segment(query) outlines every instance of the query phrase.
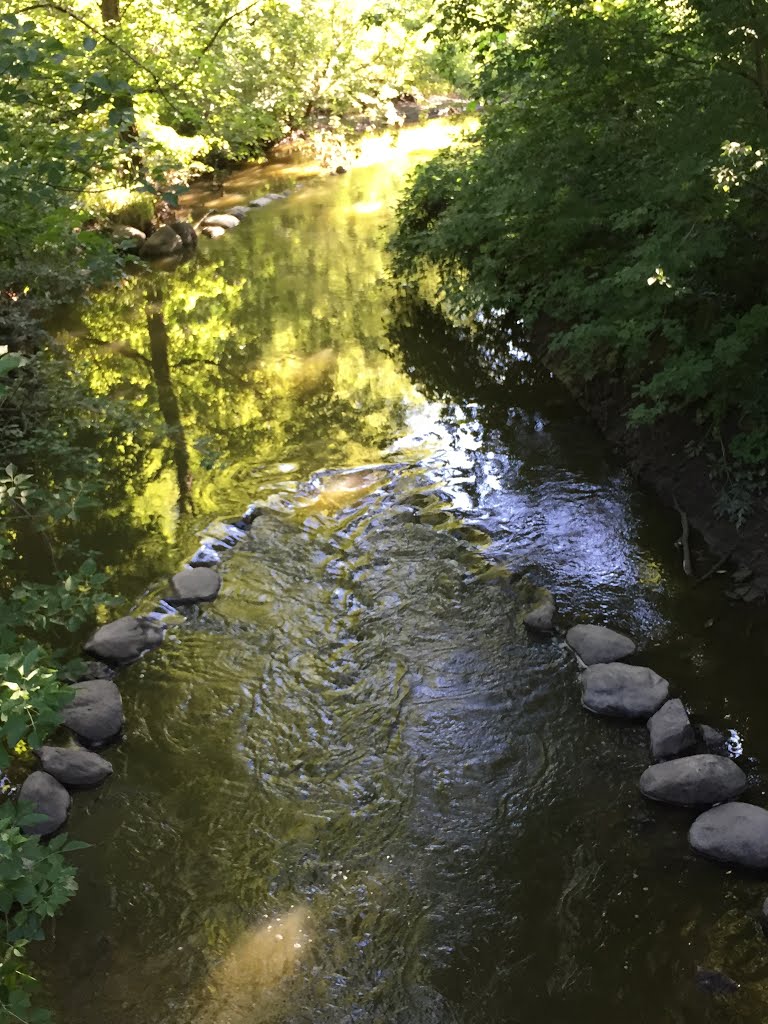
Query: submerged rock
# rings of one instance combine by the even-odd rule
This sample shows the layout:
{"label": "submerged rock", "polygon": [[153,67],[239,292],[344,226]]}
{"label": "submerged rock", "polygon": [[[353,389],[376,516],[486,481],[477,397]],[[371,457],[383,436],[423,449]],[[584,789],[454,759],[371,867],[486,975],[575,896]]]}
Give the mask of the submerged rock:
{"label": "submerged rock", "polygon": [[229,230],[238,226],[240,222],[237,216],[227,213],[215,213],[205,217],[204,226],[209,227],[220,227]]}
{"label": "submerged rock", "polygon": [[84,646],[84,653],[100,660],[117,665],[125,665],[137,660],[142,654],[159,646],[162,642],[164,634],[164,627],[140,618],[125,616],[97,629]]}
{"label": "submerged rock", "polygon": [[640,790],[644,796],[657,801],[683,806],[691,806],[720,803],[732,800],[743,792],[747,784],[745,773],[730,759],[710,754],[697,754],[653,765],[642,774],[640,781]]}
{"label": "submerged rock", "polygon": [[741,802],[729,802],[704,812],[694,822],[689,831],[689,843],[695,852],[712,859],[749,868],[763,869],[768,868],[768,811],[755,805]]}
{"label": "submerged rock", "polygon": [[728,976],[720,971],[697,967],[695,975],[696,984],[701,988],[715,995],[725,995],[732,994],[740,989],[740,985]]}
{"label": "submerged rock", "polygon": [[649,720],[647,724],[650,735],[651,756],[653,761],[661,761],[678,757],[693,750],[697,744],[696,735],[681,700],[673,699],[667,701]]}
{"label": "submerged rock", "polygon": [[49,774],[43,771],[34,771],[22,784],[18,797],[19,802],[27,802],[35,812],[45,816],[45,820],[22,826],[22,832],[27,835],[37,835],[46,836],[58,831],[66,821],[71,803],[71,797],[65,788]]}
{"label": "submerged rock", "polygon": [[65,747],[43,746],[37,751],[43,770],[66,786],[97,786],[113,773],[111,764],[97,754],[79,747]]}
{"label": "submerged rock", "polygon": [[169,256],[181,251],[184,246],[181,237],[170,225],[165,225],[154,232],[141,246],[140,255],[145,258],[151,259]]}
{"label": "submerged rock", "polygon": [[544,588],[538,588],[538,599],[533,609],[524,616],[523,621],[526,627],[535,632],[551,632],[554,627],[554,619],[556,611],[556,603],[552,593]]}
{"label": "submerged rock", "polygon": [[121,696],[117,687],[110,679],[95,679],[73,684],[74,698],[61,710],[61,716],[65,725],[69,728],[89,746],[99,747],[105,744],[116,736],[122,728],[124,721]]}
{"label": "submerged rock", "polygon": [[634,642],[627,637],[603,626],[593,625],[578,625],[567,631],[566,642],[576,653],[585,665],[589,666],[600,663],[609,663],[618,661],[634,653],[636,649]]}
{"label": "submerged rock", "polygon": [[618,663],[592,665],[584,671],[581,677],[583,707],[594,713],[614,717],[649,719],[668,698],[669,686],[667,681],[647,667],[631,666]]}
{"label": "submerged rock", "polygon": [[198,567],[183,570],[175,575],[171,581],[173,595],[171,602],[178,605],[192,604],[214,600],[218,594],[221,586],[221,578],[218,573],[209,568]]}

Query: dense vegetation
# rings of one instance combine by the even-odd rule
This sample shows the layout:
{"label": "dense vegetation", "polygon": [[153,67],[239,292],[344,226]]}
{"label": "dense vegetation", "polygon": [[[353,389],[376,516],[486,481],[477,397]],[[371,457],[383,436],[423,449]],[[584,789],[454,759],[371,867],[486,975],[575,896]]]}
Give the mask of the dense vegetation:
{"label": "dense vegetation", "polygon": [[665,422],[673,415],[689,424],[688,443],[713,453],[712,470],[722,485],[721,511],[739,520],[764,492],[768,446],[768,266],[768,6],[753,0],[508,0],[469,7],[449,2],[443,7],[443,32],[469,32],[477,49],[477,95],[484,100],[483,122],[475,134],[421,168],[401,206],[396,251],[401,271],[436,265],[451,303],[462,310],[505,310],[523,323],[528,340],[546,348],[549,358],[579,391],[605,394],[627,418],[628,427]]}

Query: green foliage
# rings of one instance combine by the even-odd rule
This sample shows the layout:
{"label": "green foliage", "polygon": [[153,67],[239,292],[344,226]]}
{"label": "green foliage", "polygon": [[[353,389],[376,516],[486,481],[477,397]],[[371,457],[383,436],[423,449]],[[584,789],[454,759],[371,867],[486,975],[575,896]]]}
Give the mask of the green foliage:
{"label": "green foliage", "polygon": [[32,1007],[32,992],[35,982],[20,968],[28,942],[43,938],[42,925],[64,906],[77,890],[74,868],[67,864],[64,855],[86,847],[84,843],[68,841],[66,835],[59,835],[47,844],[42,844],[38,837],[24,835],[23,828],[39,820],[39,816],[25,809],[6,804],[0,807],[0,939],[3,948],[0,954],[0,1009],[11,1019],[18,1019],[30,1024],[46,1024],[51,1020],[48,1012]]}
{"label": "green foliage", "polygon": [[610,379],[634,426],[680,412],[720,451],[731,467],[750,472],[768,457],[768,406],[766,256],[768,241],[768,15],[746,0],[671,3],[637,0],[552,4],[535,1],[492,6],[473,27],[480,52],[479,90],[486,104],[480,130],[461,147],[422,167],[401,206],[395,256],[401,273],[429,263],[439,268],[446,293],[459,308],[505,309],[523,320],[531,337],[545,340],[563,372],[578,389],[595,378]]}

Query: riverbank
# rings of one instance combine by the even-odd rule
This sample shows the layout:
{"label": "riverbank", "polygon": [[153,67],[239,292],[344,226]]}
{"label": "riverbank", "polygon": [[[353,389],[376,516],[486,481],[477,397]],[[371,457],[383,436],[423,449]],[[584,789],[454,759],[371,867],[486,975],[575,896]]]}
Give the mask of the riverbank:
{"label": "riverbank", "polygon": [[730,574],[729,598],[749,603],[764,601],[768,595],[768,514],[765,495],[754,496],[742,520],[738,508],[732,509],[730,518],[723,510],[723,453],[703,444],[692,416],[664,416],[650,426],[632,427],[626,423],[631,394],[616,379],[598,375],[589,380],[576,380],[572,372],[564,372],[561,358],[548,347],[549,333],[541,325],[533,330],[530,338],[532,351],[565,385],[574,398],[596,423],[606,438],[618,451],[635,477],[654,492],[681,519],[681,535],[690,528],[696,532],[686,538],[688,553],[680,543],[681,568],[695,582],[703,577]]}

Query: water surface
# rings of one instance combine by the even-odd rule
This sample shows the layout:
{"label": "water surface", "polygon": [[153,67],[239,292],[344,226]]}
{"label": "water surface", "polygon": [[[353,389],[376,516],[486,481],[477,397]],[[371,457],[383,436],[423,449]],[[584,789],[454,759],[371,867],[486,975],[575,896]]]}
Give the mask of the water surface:
{"label": "water surface", "polygon": [[[555,591],[563,624],[593,620],[628,631],[641,642],[642,660],[666,676],[699,718],[734,730],[746,747],[751,800],[765,799],[759,766],[768,751],[768,705],[762,691],[765,614],[728,606],[718,582],[695,589],[681,573],[674,518],[639,490],[570,398],[498,328],[455,326],[438,307],[389,283],[384,243],[394,201],[408,167],[442,140],[437,126],[406,131],[345,176],[318,179],[252,216],[172,274],[143,274],[91,300],[59,332],[93,394],[122,402],[125,422],[102,457],[111,501],[85,524],[112,558],[113,586],[147,610],[204,536],[256,499],[262,511],[243,541],[222,557],[222,596],[173,625],[164,646],[119,676],[128,724],[123,742],[108,752],[116,771],[107,787],[76,797],[69,832],[93,845],[79,856],[80,890],[37,958],[51,1001],[65,1024],[565,1024],[763,1022],[768,1004],[766,949],[757,921],[763,882],[692,858],[684,838],[693,814],[648,805],[636,789],[648,759],[646,730],[591,718],[580,709],[576,668],[560,637],[533,640],[519,623],[531,582]],[[743,983],[739,995],[722,1003],[695,988],[692,975],[698,964],[726,971]],[[227,200],[266,192],[299,173],[288,166],[234,178]]]}

